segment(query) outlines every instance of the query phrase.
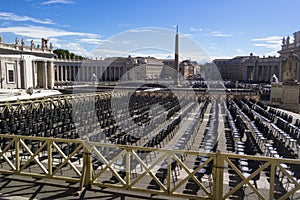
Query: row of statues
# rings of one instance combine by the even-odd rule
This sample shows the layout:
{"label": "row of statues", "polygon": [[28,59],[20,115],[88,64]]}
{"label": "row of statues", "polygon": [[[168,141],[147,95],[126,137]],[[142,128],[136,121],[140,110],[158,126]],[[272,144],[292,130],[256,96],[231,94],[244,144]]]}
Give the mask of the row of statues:
{"label": "row of statues", "polygon": [[282,40],[282,45],[289,45],[290,43],[290,38],[291,37],[287,36],[286,40],[284,36]]}
{"label": "row of statues", "polygon": [[[42,38],[42,46],[41,48],[48,48],[47,45],[47,44],[49,40],[49,39]],[[30,48],[35,48],[35,45],[33,40],[31,40],[30,43]],[[15,40],[15,46],[18,46],[19,44],[19,40],[17,37]],[[22,47],[26,45],[25,44],[24,38],[22,38],[21,43],[21,45]],[[50,49],[53,49],[53,46],[51,42],[50,45]],[[41,45],[37,45],[37,48],[40,48],[40,46]]]}

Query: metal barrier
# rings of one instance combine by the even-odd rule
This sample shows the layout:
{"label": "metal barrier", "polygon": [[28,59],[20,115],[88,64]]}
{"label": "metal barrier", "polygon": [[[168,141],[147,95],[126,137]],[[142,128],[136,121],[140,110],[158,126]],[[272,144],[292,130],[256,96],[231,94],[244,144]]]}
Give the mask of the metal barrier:
{"label": "metal barrier", "polygon": [[[76,182],[80,181],[82,174],[82,163],[80,163],[80,156],[84,148],[81,140],[78,140],[50,138],[26,136],[10,135],[0,134],[1,146],[0,150],[1,166],[0,173],[8,174],[23,175],[39,178],[50,178]],[[73,173],[68,172],[63,174],[62,170],[66,170],[67,166],[69,166]],[[68,151],[65,150],[69,147]],[[61,174],[57,173],[61,171]]]}
{"label": "metal barrier", "polygon": [[[228,199],[242,191],[244,198],[254,195],[255,199],[276,199],[299,198],[300,185],[288,166],[295,165],[300,166],[300,160],[283,159],[222,153],[208,153],[193,151],[170,150],[132,146],[102,144],[78,140],[10,135],[0,134],[1,145],[0,152],[1,167],[0,172],[5,174],[24,175],[39,178],[45,178],[56,179],[80,183],[80,190],[90,186],[111,187],[142,192],[146,193],[180,197],[194,199]],[[244,163],[250,163],[257,160],[261,166],[248,173],[244,172],[243,167]],[[237,180],[235,185],[231,185],[231,179],[233,175]],[[284,186],[284,192],[277,189],[278,185]],[[256,181],[261,181],[258,185]]]}
{"label": "metal barrier", "polygon": [[3,113],[7,111],[11,112],[16,111],[27,110],[38,109],[42,109],[47,108],[52,109],[52,108],[66,105],[70,105],[73,102],[84,102],[88,100],[92,100],[104,98],[110,98],[111,92],[101,92],[97,93],[76,94],[68,95],[63,95],[44,97],[43,98],[29,99],[13,101],[4,102],[0,102],[0,113]]}
{"label": "metal barrier", "polygon": [[[37,109],[51,108],[66,105],[68,105],[72,103],[81,102],[88,100],[103,99],[101,98],[107,99],[111,98],[112,92],[110,91],[102,92],[98,92],[84,93],[60,95],[45,97],[33,99],[18,100],[16,101],[0,102],[0,113],[4,113],[6,111],[15,111]],[[209,98],[213,98],[213,96],[222,96],[226,95],[228,99],[232,99],[236,96],[250,97],[254,98],[258,100],[260,96],[253,92],[248,92],[238,91],[238,95],[232,92],[226,91],[217,92],[211,91],[205,89],[195,90],[195,91],[191,90],[182,92],[178,90],[178,94],[183,96],[187,96],[191,95],[192,96],[196,95],[199,99],[204,100]],[[160,93],[164,93],[168,94],[168,91],[160,91]]]}

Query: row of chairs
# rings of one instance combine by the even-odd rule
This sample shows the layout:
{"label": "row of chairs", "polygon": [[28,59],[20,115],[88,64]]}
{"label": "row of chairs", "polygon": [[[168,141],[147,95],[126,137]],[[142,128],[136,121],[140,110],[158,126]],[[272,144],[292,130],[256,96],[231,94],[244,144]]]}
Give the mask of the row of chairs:
{"label": "row of chairs", "polygon": [[[236,149],[236,153],[242,155],[254,155],[262,153],[261,149],[259,145],[253,136],[247,128],[246,129],[245,134],[246,139],[245,141],[240,138],[239,140],[235,140]],[[232,163],[240,170],[244,177],[249,177],[252,173],[258,169],[261,164],[258,161],[245,159],[231,159]],[[235,102],[237,101],[232,101],[232,108],[235,109],[238,115],[243,115],[247,122],[241,121],[237,123],[243,123],[246,128],[246,123],[251,124],[254,131],[258,134],[258,130],[255,125],[250,118],[253,118],[248,115],[252,115],[253,113],[248,104],[243,104],[243,102],[239,102],[240,108]],[[229,165],[229,170],[228,168],[229,176],[229,185],[232,189],[242,181],[242,180],[235,170]],[[235,192],[232,196],[232,198],[236,199],[240,199],[248,198],[253,192],[247,192],[247,188],[245,184],[244,186]],[[260,173],[251,179],[255,187],[258,188],[257,182],[260,178]]]}
{"label": "row of chairs", "polygon": [[[191,143],[193,138],[193,135],[197,133],[199,127],[199,123],[201,123],[204,115],[205,110],[208,104],[208,103],[207,99],[200,107],[195,117],[183,135],[177,142],[174,146],[173,149],[178,150],[188,148],[186,149],[190,148],[188,147]],[[160,166],[160,167],[156,173],[156,176],[163,184],[167,176],[167,172],[168,164],[166,159]],[[179,169],[177,161],[174,159],[172,159],[171,166],[171,171],[174,185],[177,178],[179,174]],[[180,116],[179,116],[173,121],[178,121],[177,119],[183,118],[194,108],[195,104],[196,103],[192,103],[182,112]],[[160,186],[157,184],[155,180],[151,180],[149,184],[148,189],[160,189]],[[180,156],[183,161],[183,155],[180,155]],[[178,126],[177,122],[175,126]]]}
{"label": "row of chairs", "polygon": [[[269,126],[265,125],[263,120],[258,118],[255,123],[250,123],[253,127],[254,133],[258,137],[255,137],[257,141],[260,137],[264,137],[262,135],[256,126],[257,124],[260,128],[264,128],[262,130],[267,132],[269,141],[268,139],[267,141],[267,137],[263,144],[265,147],[265,155],[267,155],[279,158],[281,157],[288,158],[297,159],[297,155],[295,155],[292,151],[289,146],[286,145],[286,142],[274,135],[274,130],[270,131],[270,130]],[[284,165],[281,165],[288,170],[290,174],[290,175],[294,176],[296,180],[299,180],[300,176],[300,174],[297,169],[296,171],[297,165],[282,164]],[[276,180],[282,183],[280,184],[281,188],[283,184],[283,179],[279,180],[279,176],[280,170],[276,175]],[[271,125],[272,129],[279,131],[280,130],[276,125],[272,123]],[[269,168],[265,170],[268,177],[270,174],[270,170]]]}
{"label": "row of chairs", "polygon": [[[187,128],[182,136],[173,147],[174,150],[189,150],[191,146],[194,142],[194,140],[197,134],[201,124],[202,123],[205,112],[208,105],[208,100],[204,100],[206,101],[202,102],[200,107],[193,119],[192,121]],[[190,109],[187,109],[186,112],[189,113]]]}
{"label": "row of chairs", "polygon": [[[292,123],[293,119],[293,116],[286,113],[277,109],[270,107],[268,111],[269,112],[275,115],[276,116],[281,118],[285,120],[290,123]],[[266,108],[265,110],[267,110]]]}
{"label": "row of chairs", "polygon": [[[212,105],[210,112],[210,117],[207,126],[208,128],[204,133],[202,141],[199,147],[199,150],[205,152],[215,152],[218,144],[218,125],[219,121],[218,119],[219,111],[218,102],[213,100]],[[213,162],[211,161],[207,164],[196,173],[195,176],[200,182],[204,182],[205,178],[208,183],[208,188],[209,186],[211,190],[212,182],[212,176]],[[195,182],[193,178],[190,178],[187,183],[183,192],[184,193],[196,195],[200,189],[199,185]],[[197,156],[194,163],[194,170],[198,168],[201,165],[209,159],[209,157],[207,156]]]}

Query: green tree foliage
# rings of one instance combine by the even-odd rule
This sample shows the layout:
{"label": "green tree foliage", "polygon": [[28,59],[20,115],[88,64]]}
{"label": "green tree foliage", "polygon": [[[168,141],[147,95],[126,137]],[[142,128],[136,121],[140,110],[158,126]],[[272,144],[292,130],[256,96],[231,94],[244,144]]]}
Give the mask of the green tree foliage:
{"label": "green tree foliage", "polygon": [[52,52],[56,54],[58,58],[64,58],[71,59],[76,57],[76,58],[81,60],[85,59],[85,58],[79,55],[75,55],[75,54],[68,51],[69,50],[61,49],[56,49]]}

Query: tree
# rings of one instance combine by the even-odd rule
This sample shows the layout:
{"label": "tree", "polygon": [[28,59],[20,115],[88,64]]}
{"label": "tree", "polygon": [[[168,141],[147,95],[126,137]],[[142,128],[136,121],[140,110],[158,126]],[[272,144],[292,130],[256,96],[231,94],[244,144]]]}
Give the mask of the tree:
{"label": "tree", "polygon": [[70,58],[74,58],[76,57],[81,60],[85,59],[84,57],[79,55],[75,55],[75,54],[68,51],[69,50],[61,49],[56,49],[52,52],[55,53],[60,59],[60,57],[64,58],[64,57],[68,59]]}

